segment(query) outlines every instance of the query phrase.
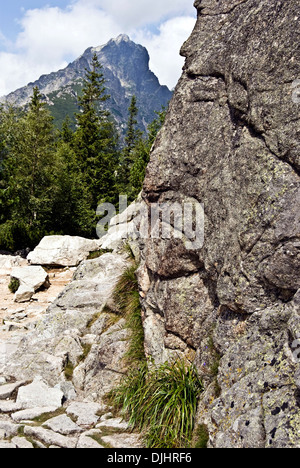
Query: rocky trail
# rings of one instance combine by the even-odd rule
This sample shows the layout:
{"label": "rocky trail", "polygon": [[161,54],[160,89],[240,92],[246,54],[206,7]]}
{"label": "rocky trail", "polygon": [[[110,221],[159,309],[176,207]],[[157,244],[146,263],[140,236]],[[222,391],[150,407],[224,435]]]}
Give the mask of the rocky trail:
{"label": "rocky trail", "polygon": [[0,295],[1,299],[0,310],[0,323],[2,324],[0,328],[0,340],[4,339],[13,332],[23,331],[24,332],[32,327],[38,318],[45,313],[48,307],[63,290],[71,280],[74,273],[74,268],[53,268],[47,270],[50,283],[50,287],[37,291],[30,302],[19,304],[14,301],[14,295],[10,291],[8,287],[10,282],[10,274],[0,274]]}
{"label": "rocky trail", "polygon": [[[49,388],[39,376],[30,384],[23,381],[7,382],[2,376],[0,388],[0,448],[64,448],[68,449],[79,448],[114,448],[131,447],[135,448],[142,447],[139,435],[131,432],[128,423],[120,418],[115,418],[105,405],[77,400],[63,404],[64,394],[59,387]],[[66,386],[61,385],[66,391]]]}
{"label": "rocky trail", "polygon": [[[122,219],[113,221],[113,228],[101,241],[97,241],[93,246],[83,247],[87,240],[62,236],[45,238],[28,258],[34,259],[34,266],[20,258],[0,256],[0,448],[138,448],[143,445],[139,435],[132,432],[127,422],[115,416],[103,397],[118,384],[127,370],[123,360],[128,347],[129,338],[124,319],[118,313],[114,306],[113,293],[119,278],[129,264],[128,256],[124,251],[124,225],[128,220],[126,212]],[[19,290],[14,295],[8,288],[10,282],[17,274],[20,279]],[[97,251],[103,243],[109,252],[88,260],[90,250]],[[20,288],[25,288],[25,295],[19,295]],[[34,290],[41,283],[40,276],[44,278],[45,283]],[[129,216],[132,221],[132,213],[129,209]],[[118,223],[123,226],[118,232]],[[32,276],[32,284],[27,284]]]}

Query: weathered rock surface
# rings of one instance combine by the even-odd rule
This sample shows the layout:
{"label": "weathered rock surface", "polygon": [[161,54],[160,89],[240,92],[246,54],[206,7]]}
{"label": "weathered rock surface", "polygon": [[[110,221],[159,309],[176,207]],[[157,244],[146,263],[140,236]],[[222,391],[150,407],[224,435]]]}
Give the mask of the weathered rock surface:
{"label": "weathered rock surface", "polygon": [[18,396],[16,401],[23,409],[27,409],[37,407],[54,407],[56,409],[62,406],[63,400],[64,395],[62,391],[57,388],[49,388],[47,384],[44,383],[41,376],[36,376],[33,382],[26,386],[21,387],[18,392]]}
{"label": "weathered rock surface", "polygon": [[21,257],[20,256],[0,255],[0,275],[10,275],[11,271],[12,268],[22,266],[27,266],[28,264],[27,260],[25,260]]}
{"label": "weathered rock surface", "polygon": [[[126,350],[126,330],[120,331],[122,323],[118,326],[114,325],[118,317],[111,313],[101,313],[111,297],[119,277],[127,265],[126,257],[115,254],[106,254],[96,259],[82,262],[76,271],[73,280],[50,306],[44,316],[36,323],[35,328],[24,336],[14,353],[8,356],[4,372],[5,374],[18,377],[22,375],[24,379],[31,380],[41,374],[45,381],[52,386],[63,380],[66,367],[71,366],[76,370],[75,377],[80,389],[85,389],[85,382],[90,381],[89,390],[92,394],[98,384],[96,379],[92,377],[107,366],[111,370],[107,372],[108,382],[112,372],[114,376],[119,375],[113,370],[117,368],[115,363]],[[96,333],[93,347],[86,360],[82,362],[79,369],[75,369],[80,361],[80,357],[84,354],[84,349],[86,345],[85,334],[90,335],[92,331]],[[99,365],[99,354],[103,354],[104,368]],[[118,348],[122,354],[115,354]],[[116,327],[110,330],[112,325]]]}
{"label": "weathered rock surface", "polygon": [[99,250],[99,240],[92,240],[79,237],[65,236],[48,236],[43,238],[38,246],[28,255],[27,260],[34,265],[43,265],[50,266],[48,265],[63,266],[78,266],[80,262],[87,259],[90,253]]}
{"label": "weathered rock surface", "polygon": [[205,240],[202,248],[190,248],[180,239],[145,239],[139,275],[143,302],[146,349],[158,363],[175,353],[195,363],[206,385],[198,416],[199,423],[207,426],[210,435],[209,446],[219,448],[300,447],[299,376],[299,339],[300,333],[299,280],[300,274],[299,103],[293,99],[293,83],[300,75],[298,29],[300,13],[298,1],[258,0],[197,0],[198,18],[194,31],[182,49],[186,62],[183,74],[175,91],[164,126],[155,142],[145,180],[143,197],[150,210],[154,203],[180,203],[192,199],[204,205],[205,217]]}
{"label": "weathered rock surface", "polygon": [[[59,407],[33,407],[31,403],[35,400],[36,404],[44,403],[44,399],[53,400],[57,395],[60,399],[57,388],[51,388],[38,377],[30,386],[24,382],[18,382],[11,384],[17,392],[17,403],[12,399],[0,402],[0,448],[78,448],[91,449],[108,447],[115,448],[137,448],[142,447],[142,442],[139,434],[133,434],[127,422],[120,418],[114,420],[111,413],[107,412],[106,405],[78,400],[74,401],[67,401]],[[20,407],[18,400],[23,400],[26,393],[26,404],[30,398],[30,409],[16,410]],[[44,396],[37,394],[38,385]],[[4,383],[0,388],[6,386]],[[11,391],[10,397],[13,398]],[[10,414],[1,414],[6,412]]]}
{"label": "weathered rock surface", "polygon": [[16,267],[12,269],[11,274],[11,278],[19,281],[20,285],[18,289],[15,294],[15,302],[21,303],[30,301],[30,300],[36,291],[48,282],[48,275],[44,269],[40,266],[29,266],[25,267]]}

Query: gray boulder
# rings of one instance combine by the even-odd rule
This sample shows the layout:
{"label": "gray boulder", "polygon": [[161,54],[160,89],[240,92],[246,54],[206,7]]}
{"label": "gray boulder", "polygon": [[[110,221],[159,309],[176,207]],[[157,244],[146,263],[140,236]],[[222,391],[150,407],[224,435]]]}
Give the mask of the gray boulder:
{"label": "gray boulder", "polygon": [[20,256],[0,255],[0,275],[10,275],[12,268],[20,266],[27,266],[28,264],[27,260],[25,260],[21,257]]}
{"label": "gray boulder", "polygon": [[24,409],[27,409],[39,407],[51,407],[56,409],[61,407],[63,402],[64,395],[62,391],[57,388],[51,388],[44,382],[40,376],[36,376],[32,384],[26,385],[19,388],[16,403]]}
{"label": "gray boulder", "polygon": [[30,300],[36,291],[48,282],[48,275],[42,267],[38,266],[28,266],[26,267],[16,267],[12,269],[11,274],[11,278],[19,280],[20,286],[15,295],[15,302],[21,303],[30,301]]}
{"label": "gray boulder", "polygon": [[46,236],[41,241],[39,245],[29,254],[27,259],[31,264],[36,265],[72,266],[78,266],[80,262],[88,258],[90,252],[98,251],[100,247],[99,240],[92,240],[79,237],[65,236]]}

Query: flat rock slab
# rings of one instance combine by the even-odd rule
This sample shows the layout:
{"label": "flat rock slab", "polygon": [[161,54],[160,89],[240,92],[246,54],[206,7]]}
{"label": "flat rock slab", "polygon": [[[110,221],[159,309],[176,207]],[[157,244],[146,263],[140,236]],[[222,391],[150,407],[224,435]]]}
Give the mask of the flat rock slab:
{"label": "flat rock slab", "polygon": [[15,436],[11,441],[11,443],[15,445],[17,449],[32,449],[34,448],[31,442],[29,442],[25,437],[21,437]]}
{"label": "flat rock slab", "polygon": [[46,427],[55,432],[64,435],[71,435],[73,434],[82,432],[82,428],[81,428],[68,417],[68,416],[64,414],[50,419],[46,421],[42,426]]}
{"label": "flat rock slab", "polygon": [[2,400],[4,401],[0,401],[0,413],[11,413],[16,412],[22,409],[21,406],[14,401],[12,400]]}
{"label": "flat rock slab", "polygon": [[90,426],[97,423],[99,419],[98,413],[102,410],[102,406],[96,403],[74,402],[66,409],[67,414],[77,417],[77,421],[76,421],[79,426]]}
{"label": "flat rock slab", "polygon": [[13,393],[17,390],[23,385],[27,382],[23,381],[18,381],[18,382],[7,384],[0,386],[0,400],[5,400],[11,397]]}
{"label": "flat rock slab", "polygon": [[129,424],[121,418],[110,418],[112,419],[107,419],[100,421],[100,423],[95,427],[100,428],[107,428],[119,430],[125,430],[125,431],[129,429]]}
{"label": "flat rock slab", "polygon": [[114,434],[107,436],[103,436],[101,439],[112,448],[118,448],[120,449],[125,448],[127,449],[132,448],[136,449],[139,448],[143,448],[143,445],[138,434],[131,434],[125,433],[123,434]]}
{"label": "flat rock slab", "polygon": [[3,433],[5,438],[18,435],[19,428],[22,427],[18,424],[16,424],[9,421],[0,419],[0,432]]}
{"label": "flat rock slab", "polygon": [[90,430],[82,434],[79,438],[78,443],[76,448],[81,449],[100,449],[105,448],[100,444],[96,441],[96,440],[91,437],[95,436],[99,436],[101,435],[99,431],[94,430]]}
{"label": "flat rock slab", "polygon": [[99,250],[100,246],[99,240],[91,240],[80,237],[64,236],[46,236],[41,241],[39,245],[29,255],[27,259],[31,264],[36,265],[70,266],[78,266],[80,262],[88,258],[90,252]]}
{"label": "flat rock slab", "polygon": [[19,389],[17,399],[17,403],[22,406],[23,409],[35,408],[40,407],[52,407],[56,409],[62,406],[64,395],[60,389],[56,388],[49,388],[47,384],[43,382],[41,377],[36,377],[32,384],[24,386]]}
{"label": "flat rock slab", "polygon": [[24,435],[30,437],[36,438],[48,446],[54,445],[63,448],[71,449],[76,448],[77,442],[77,438],[69,438],[63,435],[54,432],[50,430],[39,427],[34,427],[24,426]]}
{"label": "flat rock slab", "polygon": [[0,449],[13,449],[17,448],[16,445],[10,442],[6,441],[0,441]]}
{"label": "flat rock slab", "polygon": [[11,415],[11,417],[14,421],[18,422],[32,420],[41,416],[42,415],[49,413],[53,413],[58,408],[54,407],[35,407],[37,408],[32,408],[19,411],[16,412]]}

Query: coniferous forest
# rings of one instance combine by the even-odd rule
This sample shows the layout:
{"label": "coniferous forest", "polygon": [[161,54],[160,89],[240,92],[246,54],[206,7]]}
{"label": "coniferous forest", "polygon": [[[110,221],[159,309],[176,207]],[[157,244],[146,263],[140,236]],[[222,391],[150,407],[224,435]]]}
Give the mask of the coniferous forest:
{"label": "coniferous forest", "polygon": [[33,88],[33,94],[29,106],[25,109],[2,106],[0,110],[0,250],[14,251],[36,246],[43,236],[56,234],[75,235],[92,238],[96,236],[95,228],[97,223],[96,210],[99,204],[105,202],[113,203],[117,206],[119,194],[127,195],[129,201],[133,201],[141,190],[150,151],[156,136],[164,121],[166,110],[157,111],[157,118],[149,125],[147,134],[138,129],[137,119],[138,111],[135,95],[128,110],[128,123],[125,143],[121,143],[113,117],[101,105],[110,98],[106,91],[102,68],[95,53],[92,60],[91,69],[87,70],[82,93],[78,98],[79,111],[75,114],[77,129],[73,130],[69,118],[64,121],[61,131],[56,129],[52,117],[37,87]]}

